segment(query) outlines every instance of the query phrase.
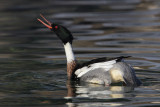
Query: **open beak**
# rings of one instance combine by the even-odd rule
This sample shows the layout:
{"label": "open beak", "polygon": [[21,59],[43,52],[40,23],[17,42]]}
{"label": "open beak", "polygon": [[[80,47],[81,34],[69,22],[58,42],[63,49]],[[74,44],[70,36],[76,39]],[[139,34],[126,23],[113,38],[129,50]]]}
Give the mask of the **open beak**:
{"label": "open beak", "polygon": [[[46,21],[46,23],[44,22],[41,19],[37,18],[38,21],[40,21],[42,24],[49,28],[49,29],[52,29],[51,23],[41,14],[40,15],[44,21]],[[46,24],[47,23],[47,24]]]}

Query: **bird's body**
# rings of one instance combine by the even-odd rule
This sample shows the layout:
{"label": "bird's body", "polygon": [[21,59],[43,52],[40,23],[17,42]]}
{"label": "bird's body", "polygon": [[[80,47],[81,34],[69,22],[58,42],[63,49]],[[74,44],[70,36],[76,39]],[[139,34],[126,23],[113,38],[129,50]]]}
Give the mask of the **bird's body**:
{"label": "bird's body", "polygon": [[42,20],[38,19],[41,23],[42,23],[47,27],[55,32],[58,37],[60,38],[63,43],[66,55],[67,61],[67,71],[68,79],[77,81],[78,80],[86,82],[95,83],[100,84],[109,85],[112,83],[123,82],[125,85],[130,86],[138,86],[142,83],[140,81],[136,76],[134,70],[130,65],[123,61],[124,58],[128,58],[130,56],[124,56],[112,58],[108,58],[106,57],[94,59],[90,61],[80,64],[78,64],[75,58],[72,48],[72,43],[73,39],[72,35],[69,30],[62,26],[57,24],[52,24],[49,22],[41,15],[41,17],[49,24],[44,23]]}
{"label": "bird's body", "polygon": [[123,81],[125,82],[124,78],[123,80],[123,74],[121,73],[126,71],[126,73],[132,71],[130,70],[123,70],[129,66],[129,65],[124,62],[121,62],[122,59],[126,57],[109,58],[104,57],[102,58],[94,59],[88,62],[81,64],[83,65],[78,66],[74,73],[75,73],[76,77],[77,79],[78,77],[81,81],[85,81],[93,83],[103,84],[108,85],[112,83],[115,83]]}

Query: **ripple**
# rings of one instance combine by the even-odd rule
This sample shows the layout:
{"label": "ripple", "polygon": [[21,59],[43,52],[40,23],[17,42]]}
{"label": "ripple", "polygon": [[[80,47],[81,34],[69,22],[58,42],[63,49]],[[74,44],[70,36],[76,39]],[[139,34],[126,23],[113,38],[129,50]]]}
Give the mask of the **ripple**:
{"label": "ripple", "polygon": [[[37,106],[42,105],[51,106],[82,106],[86,107],[91,106],[125,106],[159,106],[159,94],[160,88],[159,83],[160,79],[159,75],[160,61],[159,62],[160,52],[160,22],[160,1],[156,0],[55,0],[25,1],[15,0],[11,2],[8,2],[1,0],[0,9],[1,14],[0,21],[1,24],[0,35],[0,98],[1,106]],[[72,32],[75,39],[73,43],[73,49],[77,59],[81,62],[90,60],[94,58],[103,57],[132,56],[132,57],[124,60],[133,66],[137,75],[143,83],[143,85],[136,88],[123,86],[120,84],[114,84],[108,87],[100,85],[83,83],[79,84],[71,83],[67,81],[66,64],[66,58],[62,43],[53,32],[46,28],[37,21],[40,13],[43,13],[46,18],[50,21],[67,27]]]}

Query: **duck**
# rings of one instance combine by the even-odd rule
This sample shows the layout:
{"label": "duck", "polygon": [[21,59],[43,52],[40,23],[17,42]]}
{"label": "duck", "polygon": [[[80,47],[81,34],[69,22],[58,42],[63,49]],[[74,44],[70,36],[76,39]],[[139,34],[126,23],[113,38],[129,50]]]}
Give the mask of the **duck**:
{"label": "duck", "polygon": [[108,58],[109,57],[102,57],[90,60],[82,63],[78,63],[76,59],[72,48],[73,38],[72,33],[65,27],[59,24],[53,23],[52,23],[45,18],[42,14],[40,14],[41,18],[37,18],[38,21],[48,28],[57,35],[58,38],[62,41],[64,48],[66,56],[67,62],[67,74],[68,80],[75,81],[79,81],[96,84],[100,84],[108,86],[112,84],[113,83],[117,83],[121,82],[122,83],[126,86],[130,86],[135,87],[139,86],[142,84],[140,80],[136,75],[135,72],[134,68],[129,64],[124,61],[125,58],[128,58],[132,56],[124,56]]}

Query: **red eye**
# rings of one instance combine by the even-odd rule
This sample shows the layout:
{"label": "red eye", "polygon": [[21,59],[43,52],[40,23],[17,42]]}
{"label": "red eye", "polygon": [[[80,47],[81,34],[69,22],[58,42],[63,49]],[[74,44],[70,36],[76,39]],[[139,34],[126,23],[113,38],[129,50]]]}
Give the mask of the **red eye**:
{"label": "red eye", "polygon": [[53,27],[56,29],[58,29],[58,26]]}

